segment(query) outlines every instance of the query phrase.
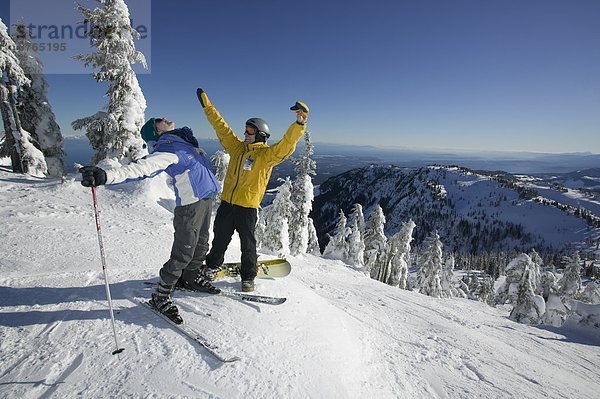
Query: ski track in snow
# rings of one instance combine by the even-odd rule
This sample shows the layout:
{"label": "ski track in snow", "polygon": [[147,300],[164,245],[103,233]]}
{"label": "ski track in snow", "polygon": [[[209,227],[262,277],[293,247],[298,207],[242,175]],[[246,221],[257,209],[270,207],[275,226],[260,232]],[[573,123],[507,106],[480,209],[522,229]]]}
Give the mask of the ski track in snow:
{"label": "ski track in snow", "polygon": [[[158,270],[169,254],[172,235],[171,217],[162,186],[149,182],[117,189],[99,188],[101,216],[119,343],[126,350],[117,357],[107,306],[89,190],[74,181],[38,180],[0,171],[0,319],[0,397],[46,398],[59,397],[306,398],[540,398],[596,398],[599,388],[600,340],[580,337],[573,332],[521,325],[510,321],[506,310],[463,299],[436,299],[380,284],[339,262],[306,255],[291,259],[293,274],[280,280],[257,280],[257,294],[288,297],[288,302],[277,306],[249,303],[221,296],[176,292],[175,299],[185,320],[228,356],[240,356],[240,362],[224,364],[172,328],[169,324],[134,302],[135,297],[149,297],[152,290],[142,282],[156,279]],[[239,289],[239,281],[231,278],[217,283],[223,289]],[[226,260],[239,258],[239,242],[234,240]]]}

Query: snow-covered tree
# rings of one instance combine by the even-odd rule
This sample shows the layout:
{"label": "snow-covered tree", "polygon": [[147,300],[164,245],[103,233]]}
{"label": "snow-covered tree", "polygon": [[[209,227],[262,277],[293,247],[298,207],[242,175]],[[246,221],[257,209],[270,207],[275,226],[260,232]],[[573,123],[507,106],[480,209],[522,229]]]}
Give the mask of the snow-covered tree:
{"label": "snow-covered tree", "polygon": [[387,262],[390,270],[390,275],[387,281],[388,285],[397,286],[402,289],[407,289],[408,268],[410,259],[411,244],[413,231],[416,225],[412,220],[410,220],[402,224],[400,231],[393,235],[388,241],[388,246],[387,250],[388,260]]}
{"label": "snow-covered tree", "polygon": [[581,279],[580,275],[581,267],[581,261],[579,253],[575,253],[573,257],[569,258],[569,262],[566,267],[563,274],[562,278],[558,281],[559,291],[559,295],[564,298],[573,298],[578,295],[581,289]]}
{"label": "snow-covered tree", "polygon": [[384,233],[385,224],[386,220],[381,207],[377,204],[370,214],[365,226],[365,231],[363,237],[365,245],[364,260],[366,273],[376,280],[382,267],[384,267],[387,259],[386,251],[387,247],[387,238]]}
{"label": "snow-covered tree", "polygon": [[220,184],[219,196],[217,200],[215,205],[218,205],[220,202],[220,196],[222,192],[223,184],[230,159],[230,155],[226,152],[222,150],[218,150],[211,158],[211,161],[215,167],[215,176]]}
{"label": "snow-covered tree", "polygon": [[266,208],[261,208],[258,213],[257,222],[255,227],[255,231],[256,245],[257,251],[263,248],[263,242],[266,229],[265,216],[265,212]]}
{"label": "snow-covered tree", "polygon": [[456,287],[458,295],[456,296],[463,298],[470,298],[475,294],[472,294],[470,290],[468,285],[461,279],[457,281],[457,285]]}
{"label": "snow-covered tree", "polygon": [[146,102],[131,64],[140,63],[146,68],[145,56],[136,50],[133,39],[140,36],[131,26],[128,7],[123,0],[96,0],[103,6],[91,9],[81,6],[77,7],[92,28],[85,34],[90,37],[92,46],[98,50],[93,53],[74,57],[83,62],[85,66],[99,69],[91,74],[97,82],[108,82],[107,96],[109,100],[105,111],[100,111],[91,116],[75,120],[72,125],[75,130],[84,129],[95,153],[92,162],[97,163],[106,159],[115,158],[126,164],[147,154],[139,131],[144,123],[144,114],[146,107]]}
{"label": "snow-covered tree", "polygon": [[[480,284],[478,288],[474,294],[479,300],[486,303],[491,306],[494,306],[495,302],[494,281],[492,277],[486,276]],[[459,292],[457,296],[462,296]]]}
{"label": "snow-covered tree", "polygon": [[309,218],[308,233],[308,239],[309,237],[308,244],[307,253],[315,255],[321,255],[316,229],[312,218]]}
{"label": "snow-covered tree", "polygon": [[570,309],[568,317],[565,323],[570,327],[582,327],[588,329],[595,329],[596,332],[600,328],[600,313],[597,305],[592,305],[576,300],[569,300]]}
{"label": "snow-covered tree", "polygon": [[352,210],[349,217],[349,224],[353,226],[355,219],[357,223],[359,231],[360,231],[361,235],[364,235],[365,229],[365,222],[363,210],[363,206],[357,203],[353,205]]}
{"label": "snow-covered tree", "polygon": [[546,302],[546,309],[542,319],[543,323],[557,327],[561,327],[569,315],[570,311],[570,308],[567,303],[569,301],[563,299],[555,292],[550,293]]}
{"label": "snow-covered tree", "polygon": [[595,305],[600,304],[600,285],[595,282],[591,281],[586,286],[583,292],[579,295],[577,299],[585,303],[591,304]]}
{"label": "snow-covered tree", "polygon": [[481,283],[479,278],[477,274],[473,273],[470,273],[462,277],[463,284],[464,282],[467,287],[467,296],[469,299],[478,300],[476,293],[481,289]]}
{"label": "snow-covered tree", "polygon": [[291,182],[289,176],[277,189],[277,193],[272,204],[264,209],[262,215],[264,218],[265,225],[261,241],[261,247],[277,253],[281,256],[289,254],[289,220],[292,210],[290,199],[291,197]]}
{"label": "snow-covered tree", "polygon": [[222,184],[225,178],[230,159],[230,155],[226,151],[222,150],[218,150],[211,158],[211,161],[215,167],[215,176],[218,182]]}
{"label": "snow-covered tree", "polygon": [[64,140],[54,114],[47,98],[48,86],[43,73],[43,65],[38,53],[34,49],[29,30],[23,19],[13,26],[13,33],[12,37],[16,45],[15,53],[26,76],[30,80],[31,84],[22,86],[19,91],[19,101],[17,106],[23,129],[30,133],[33,141],[38,145],[35,146],[42,151],[47,165],[49,175],[61,177],[64,173]]}
{"label": "snow-covered tree", "polygon": [[509,318],[514,321],[524,324],[538,324],[542,322],[542,318],[546,310],[545,300],[540,296],[535,294],[532,281],[532,275],[530,269],[530,264],[526,264],[519,286],[515,304],[510,314]]}
{"label": "snow-covered tree", "polygon": [[430,296],[439,298],[442,294],[442,289],[440,276],[442,272],[442,264],[443,260],[442,243],[436,230],[430,234],[425,240],[424,245],[424,250],[419,260],[417,271],[417,280],[416,284],[420,293]]}
{"label": "snow-covered tree", "polygon": [[453,284],[454,276],[455,259],[453,255],[449,255],[445,260],[442,265],[442,271],[440,275],[441,293],[441,297],[449,298],[457,296],[457,291]]}
{"label": "snow-covered tree", "polygon": [[527,254],[523,253],[512,260],[505,268],[506,278],[505,283],[499,288],[496,297],[496,301],[498,304],[515,303],[516,298],[525,270],[530,270],[534,267],[533,262]]}
{"label": "snow-covered tree", "polygon": [[358,220],[355,218],[351,219],[350,232],[348,236],[347,242],[348,254],[347,263],[354,266],[358,267],[362,267],[364,264],[364,251],[365,247],[361,232],[359,228]]}
{"label": "snow-covered tree", "polygon": [[298,176],[303,175],[313,176],[316,175],[316,162],[312,157],[314,153],[314,146],[312,143],[311,133],[307,130],[304,135],[305,146],[300,155],[292,160],[295,166],[294,168],[296,173]]}
{"label": "snow-covered tree", "polygon": [[558,294],[558,287],[556,275],[550,271],[543,272],[540,280],[541,286],[541,295],[547,302],[549,297],[551,293]]}
{"label": "snow-covered tree", "polygon": [[529,254],[529,256],[533,262],[533,266],[530,270],[531,275],[531,279],[534,290],[535,293],[539,295],[542,293],[541,281],[541,277],[543,272],[543,261],[542,259],[535,249],[532,249]]}
{"label": "snow-covered tree", "polygon": [[348,252],[346,261],[350,264],[361,268],[364,264],[364,254],[365,246],[363,237],[365,224],[361,204],[354,204],[350,215],[347,222],[349,227],[347,241],[347,246]]}
{"label": "snow-covered tree", "polygon": [[16,45],[8,34],[6,25],[0,20],[0,108],[5,132],[2,147],[0,147],[0,156],[7,156],[11,158],[11,164],[13,172],[30,174],[36,176],[43,177],[47,172],[47,166],[42,153],[33,144],[29,132],[23,129],[17,108],[15,97],[18,89],[31,83],[26,76],[15,53]]}
{"label": "snow-covered tree", "polygon": [[291,199],[294,210],[291,215],[290,224],[294,228],[290,229],[290,254],[295,255],[307,252],[309,237],[309,215],[312,208],[312,204],[314,197],[314,189],[310,175],[300,175],[293,181],[292,188]]}
{"label": "snow-covered tree", "polygon": [[345,260],[348,258],[348,249],[346,240],[350,232],[347,226],[347,219],[342,209],[341,211],[340,209],[338,222],[335,229],[334,235],[330,237],[330,239],[324,251],[323,255],[330,258]]}
{"label": "snow-covered tree", "polygon": [[314,197],[314,189],[311,176],[316,174],[316,163],[312,158],[314,151],[314,147],[311,142],[310,132],[306,132],[304,136],[305,140],[305,146],[299,157],[293,160],[295,165],[296,177],[292,185],[291,200],[295,211],[291,213],[290,226],[294,226],[290,230],[290,254],[295,255],[307,252],[309,240],[309,214],[312,209],[312,204]]}

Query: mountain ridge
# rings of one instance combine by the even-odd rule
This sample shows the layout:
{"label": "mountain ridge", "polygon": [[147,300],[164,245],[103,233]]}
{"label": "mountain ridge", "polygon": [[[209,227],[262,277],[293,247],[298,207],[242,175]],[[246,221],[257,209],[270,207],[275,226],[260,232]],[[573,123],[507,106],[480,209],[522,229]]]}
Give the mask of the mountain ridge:
{"label": "mountain ridge", "polygon": [[[376,203],[381,206],[386,217],[386,233],[390,235],[398,231],[402,223],[411,218],[417,225],[414,236],[417,247],[429,232],[438,230],[446,248],[451,251],[474,253],[484,251],[527,250],[534,248],[543,254],[568,250],[575,246],[586,248],[586,242],[599,240],[598,198],[574,189],[547,185],[540,194],[539,179],[535,180],[536,185],[522,175],[517,176],[504,172],[485,172],[457,166],[430,166],[413,168],[390,165],[372,165],[349,171],[329,179],[319,187],[319,193],[315,198],[312,214],[322,246],[326,245],[327,237],[335,226],[338,210],[342,209],[347,215],[355,202],[365,207],[365,218]],[[547,195],[550,190],[554,196]]]}

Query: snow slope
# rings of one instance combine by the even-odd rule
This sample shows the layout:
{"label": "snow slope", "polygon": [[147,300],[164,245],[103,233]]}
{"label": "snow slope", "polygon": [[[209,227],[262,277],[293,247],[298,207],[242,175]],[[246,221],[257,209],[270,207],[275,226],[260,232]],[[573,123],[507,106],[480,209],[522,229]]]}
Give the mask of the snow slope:
{"label": "snow slope", "polygon": [[[136,296],[148,297],[151,291],[142,282],[155,277],[170,250],[172,201],[164,181],[156,180],[114,189],[98,189],[103,231],[119,340],[125,350],[120,356],[110,355],[115,346],[108,313],[89,189],[82,188],[78,181],[43,180],[10,173],[0,165],[0,385],[0,397],[15,398],[83,397],[286,398],[539,398],[597,398],[600,387],[600,337],[573,330],[525,326],[509,321],[507,308],[495,309],[481,303],[461,299],[441,300],[383,285],[340,263],[308,255],[292,258],[293,274],[281,280],[258,280],[257,293],[288,297],[286,304],[275,306],[250,304],[223,297],[179,292],[175,298],[185,320],[228,353],[242,358],[238,363],[222,364],[178,333],[165,322],[133,301]],[[233,279],[216,283],[223,289],[237,289],[239,282]],[[239,257],[239,245],[235,240],[226,258],[230,261]]]}

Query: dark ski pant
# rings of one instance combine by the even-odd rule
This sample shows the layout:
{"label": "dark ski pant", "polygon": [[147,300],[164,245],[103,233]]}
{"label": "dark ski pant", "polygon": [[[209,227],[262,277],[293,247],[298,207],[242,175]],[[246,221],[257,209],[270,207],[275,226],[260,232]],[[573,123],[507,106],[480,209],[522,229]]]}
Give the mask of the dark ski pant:
{"label": "dark ski pant", "polygon": [[238,232],[241,244],[241,262],[240,275],[243,280],[251,280],[255,278],[257,273],[256,266],[257,259],[256,246],[255,229],[257,221],[257,208],[247,208],[232,204],[222,201],[219,207],[215,218],[213,230],[214,234],[211,249],[206,258],[206,263],[209,268],[218,268],[224,261],[224,256],[228,246],[231,241],[234,231]]}
{"label": "dark ski pant", "polygon": [[175,231],[173,243],[170,258],[163,266],[159,272],[162,283],[167,286],[174,286],[177,281],[181,276],[184,269],[191,270],[199,270],[205,259],[209,246],[209,237],[210,221],[213,199],[202,199],[192,204],[175,207],[173,223]]}

